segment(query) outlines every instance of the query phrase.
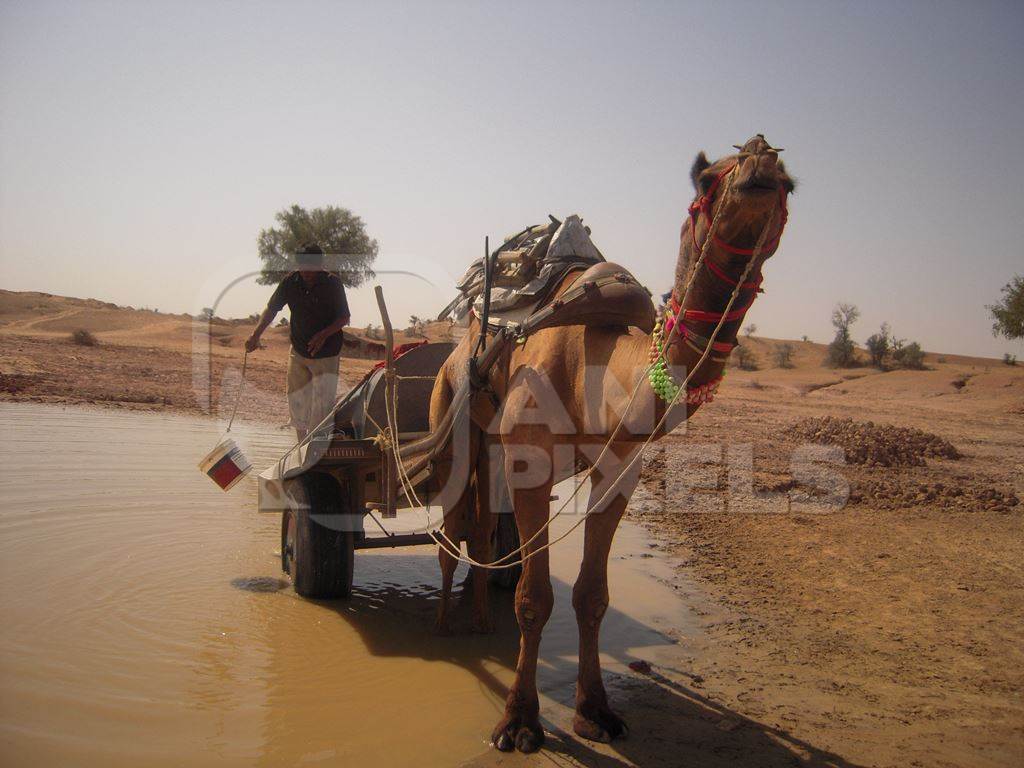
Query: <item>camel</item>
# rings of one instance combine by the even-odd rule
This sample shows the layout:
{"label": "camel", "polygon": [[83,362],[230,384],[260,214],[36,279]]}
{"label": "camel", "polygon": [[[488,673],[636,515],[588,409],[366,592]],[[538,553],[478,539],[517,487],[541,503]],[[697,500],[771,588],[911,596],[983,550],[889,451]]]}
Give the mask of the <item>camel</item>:
{"label": "camel", "polygon": [[[534,752],[543,745],[536,680],[540,636],[554,606],[546,547],[552,485],[588,466],[591,480],[582,562],[571,596],[579,627],[579,663],[573,731],[587,739],[605,742],[628,733],[624,720],[612,710],[603,684],[599,659],[599,628],[608,604],[607,562],[615,531],[639,478],[638,454],[649,440],[659,438],[692,415],[713,395],[748,308],[759,290],[762,265],[777,249],[786,218],[786,199],[795,187],[773,147],[759,134],[712,164],[701,151],[690,170],[696,196],[682,230],[670,308],[676,316],[654,329],[654,349],[661,343],[669,370],[650,376],[652,337],[633,329],[571,325],[541,330],[509,348],[487,376],[490,391],[473,400],[469,455],[475,463],[474,479],[454,502],[443,505],[445,533],[454,541],[466,538],[469,556],[479,563],[490,563],[490,485],[495,481],[492,448],[499,444],[505,453],[504,470],[511,492],[524,561],[515,596],[515,611],[521,634],[519,655],[504,714],[492,733],[492,744],[502,751]],[[437,377],[431,401],[431,427],[440,423],[460,382],[464,379],[480,330],[475,320]],[[489,631],[486,569],[471,568],[474,630]],[[443,582],[437,628],[447,632],[450,591],[457,562],[451,551],[438,550]],[[451,456],[435,460],[435,482],[443,484],[451,472]],[[685,394],[669,409],[663,396],[671,399],[687,370],[692,372]],[[570,274],[558,289],[559,294],[574,280]],[[722,317],[732,297],[732,308]]]}

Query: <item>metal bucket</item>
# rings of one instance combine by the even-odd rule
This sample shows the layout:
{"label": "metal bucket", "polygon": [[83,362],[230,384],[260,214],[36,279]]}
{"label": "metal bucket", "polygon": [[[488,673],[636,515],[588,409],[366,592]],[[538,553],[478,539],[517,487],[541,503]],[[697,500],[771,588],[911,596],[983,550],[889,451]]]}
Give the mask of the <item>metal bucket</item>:
{"label": "metal bucket", "polygon": [[227,491],[240,481],[253,467],[232,438],[226,436],[199,464],[200,470],[214,481],[222,490]]}

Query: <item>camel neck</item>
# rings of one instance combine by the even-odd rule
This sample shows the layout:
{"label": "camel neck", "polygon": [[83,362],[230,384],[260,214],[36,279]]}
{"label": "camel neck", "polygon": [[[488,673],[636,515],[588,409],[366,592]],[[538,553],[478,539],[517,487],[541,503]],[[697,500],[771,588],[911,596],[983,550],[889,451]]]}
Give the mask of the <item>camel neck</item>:
{"label": "camel neck", "polygon": [[[705,255],[705,262],[694,276],[688,291],[683,296],[689,275],[688,266],[696,256],[684,238],[673,294],[680,303],[680,309],[676,322],[683,324],[677,333],[677,341],[665,352],[670,365],[689,371],[697,366],[703,354],[702,350],[713,337],[716,344],[734,345],[747,311],[756,295],[760,271],[756,267],[746,279],[731,307],[729,303],[737,282],[742,278],[742,270],[737,270],[713,245]],[[719,349],[712,350],[691,379],[691,386],[698,386],[718,378],[722,375],[729,352]],[[728,315],[716,335],[719,319],[728,307]],[[682,340],[683,328],[691,335],[690,344]]]}

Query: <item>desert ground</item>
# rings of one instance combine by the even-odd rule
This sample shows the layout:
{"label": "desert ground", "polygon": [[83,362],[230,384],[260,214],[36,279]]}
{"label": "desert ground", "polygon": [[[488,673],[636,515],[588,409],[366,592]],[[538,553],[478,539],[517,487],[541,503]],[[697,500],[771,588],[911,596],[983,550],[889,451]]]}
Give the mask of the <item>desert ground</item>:
{"label": "desert ground", "polygon": [[[715,599],[695,636],[680,637],[676,672],[654,668],[608,681],[626,718],[650,724],[647,743],[628,753],[633,764],[723,765],[1010,766],[1024,763],[1024,389],[1024,368],[995,360],[928,353],[925,371],[827,368],[823,344],[793,341],[792,368],[777,368],[773,355],[781,341],[753,337],[742,341],[756,356],[759,370],[730,369],[717,400],[703,408],[684,433],[673,434],[646,457],[643,486],[628,513],[651,532],[657,549],[675,565],[680,590],[691,579]],[[193,319],[81,299],[0,290],[0,400],[208,414],[193,385]],[[287,355],[287,328],[268,330],[265,349],[251,356],[240,419],[278,425],[288,420],[283,394]],[[791,458],[806,443],[836,444],[848,461],[837,469],[848,486],[848,502],[828,511],[793,504]],[[251,320],[215,320],[212,351],[214,416],[229,408]],[[342,365],[342,387],[352,386],[372,365],[364,335],[353,331]],[[581,753],[568,736],[553,734],[553,750],[572,763],[622,765],[622,753],[603,749]],[[665,690],[692,702],[689,708],[665,709]],[[96,344],[80,345],[70,338],[78,330],[89,331]],[[495,756],[488,764],[519,764],[522,756]],[[424,331],[433,338],[452,333],[437,323]],[[734,493],[746,481],[754,492]],[[421,338],[403,333],[398,342]]]}

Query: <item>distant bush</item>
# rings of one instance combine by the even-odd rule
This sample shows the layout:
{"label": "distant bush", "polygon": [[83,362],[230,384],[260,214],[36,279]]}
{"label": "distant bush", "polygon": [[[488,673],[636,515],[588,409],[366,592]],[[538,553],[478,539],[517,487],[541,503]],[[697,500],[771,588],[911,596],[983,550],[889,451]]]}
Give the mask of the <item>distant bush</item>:
{"label": "distant bush", "polygon": [[894,348],[893,353],[893,359],[898,366],[906,369],[921,370],[924,368],[924,360],[925,354],[917,342],[912,342],[905,344],[900,340],[899,346]]}
{"label": "distant bush", "polygon": [[71,342],[80,346],[96,346],[99,342],[92,333],[84,329],[78,329],[71,334]]}
{"label": "distant bush", "polygon": [[942,364],[944,364],[948,362],[946,357],[945,356],[942,356],[938,357],[936,362]]}
{"label": "distant bush", "polygon": [[743,330],[744,335],[748,338],[752,337],[757,331],[757,327],[756,324],[748,324]]}
{"label": "distant bush", "polygon": [[810,341],[809,336],[805,335],[804,334],[801,338],[802,341],[805,342],[805,343]]}
{"label": "distant bush", "polygon": [[889,323],[883,323],[878,333],[874,334],[868,338],[865,345],[871,358],[872,365],[881,369],[885,369],[886,365],[886,358],[891,349],[891,333]]}
{"label": "distant bush", "polygon": [[758,369],[756,357],[752,351],[746,347],[739,345],[736,349],[736,355],[737,363],[742,370],[753,371]]}
{"label": "distant bush", "polygon": [[1003,357],[1003,364],[1010,366],[1015,366],[1017,363],[1017,359],[1016,355],[1012,355],[1006,352]]}
{"label": "distant bush", "polygon": [[781,368],[788,369],[793,368],[792,357],[794,350],[791,344],[783,343],[775,347],[774,354],[776,365]]}
{"label": "distant bush", "polygon": [[289,325],[289,321],[287,317],[283,317],[279,320],[278,325],[280,327],[286,327]]}

